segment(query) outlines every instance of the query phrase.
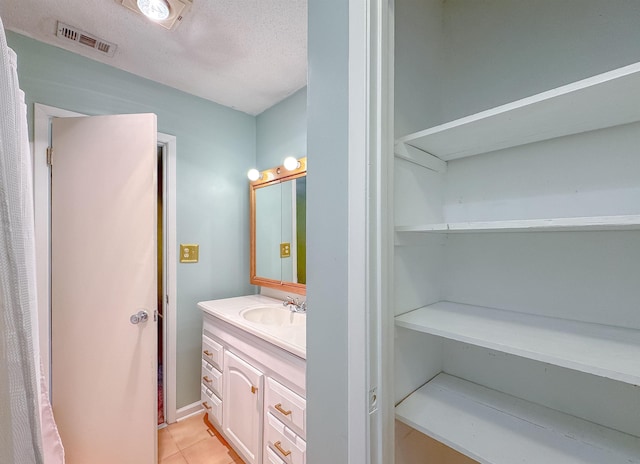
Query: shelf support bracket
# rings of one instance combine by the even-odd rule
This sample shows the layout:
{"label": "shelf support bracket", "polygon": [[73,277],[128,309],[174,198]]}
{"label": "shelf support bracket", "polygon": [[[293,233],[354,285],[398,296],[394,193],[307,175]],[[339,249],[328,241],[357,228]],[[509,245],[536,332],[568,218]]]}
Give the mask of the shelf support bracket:
{"label": "shelf support bracket", "polygon": [[403,142],[399,142],[395,144],[394,149],[395,156],[433,171],[443,173],[447,171],[447,163],[439,158],[429,153],[407,144]]}

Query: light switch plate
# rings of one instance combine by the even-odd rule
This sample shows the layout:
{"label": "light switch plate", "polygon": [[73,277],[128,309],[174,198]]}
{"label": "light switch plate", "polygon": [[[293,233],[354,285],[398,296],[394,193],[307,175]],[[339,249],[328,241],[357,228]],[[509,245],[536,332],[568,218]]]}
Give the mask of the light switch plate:
{"label": "light switch plate", "polygon": [[197,263],[199,259],[199,244],[180,244],[180,263]]}
{"label": "light switch plate", "polygon": [[281,258],[286,258],[290,257],[290,243],[281,243],[280,246],[280,254]]}

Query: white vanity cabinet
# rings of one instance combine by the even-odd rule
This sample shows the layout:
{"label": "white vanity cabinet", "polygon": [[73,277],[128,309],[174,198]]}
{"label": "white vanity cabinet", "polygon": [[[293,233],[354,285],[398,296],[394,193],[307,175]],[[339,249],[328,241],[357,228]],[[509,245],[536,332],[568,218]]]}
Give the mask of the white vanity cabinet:
{"label": "white vanity cabinet", "polygon": [[[264,340],[257,325],[246,326],[237,315],[244,306],[256,305],[255,296],[198,303],[203,312],[203,357],[202,386],[203,406],[206,410],[210,424],[220,432],[246,463],[301,464],[306,462],[306,415],[305,382],[306,360],[299,356],[303,347],[294,347],[295,353],[273,343],[280,341],[273,337],[282,336],[280,332],[274,332]],[[304,341],[304,335],[292,334],[290,340]],[[264,304],[266,300],[262,298],[258,302]]]}
{"label": "white vanity cabinet", "polygon": [[304,464],[306,461],[306,443],[303,438],[298,435],[286,426],[271,413],[267,413],[265,417],[265,451],[267,454],[271,451],[284,462],[290,464]]}
{"label": "white vanity cabinet", "polygon": [[273,454],[286,463],[293,464],[302,464],[306,462],[306,400],[272,378],[268,378],[266,388],[266,396],[264,412],[265,429],[264,434],[264,445],[266,456]]}
{"label": "white vanity cabinet", "polygon": [[266,389],[265,410],[273,415],[290,429],[291,429],[303,437],[306,435],[306,400],[272,378],[269,378],[266,385]]}
{"label": "white vanity cabinet", "polygon": [[242,359],[229,351],[225,351],[224,355],[225,361],[224,374],[224,393],[223,400],[225,407],[223,414],[223,429],[225,434],[235,445],[241,449],[242,455],[246,457],[248,463],[255,464],[260,462],[261,448],[261,431],[263,412],[263,384],[264,374]]}
{"label": "white vanity cabinet", "polygon": [[201,388],[201,403],[207,415],[209,421],[220,426],[222,423],[222,394],[223,390],[222,381],[223,355],[223,347],[209,336],[203,335],[202,347]]}
{"label": "white vanity cabinet", "polygon": [[[437,440],[474,461],[490,464],[535,463],[562,464],[597,463],[640,463],[640,157],[640,16],[634,2],[469,0],[395,0],[395,153],[389,154],[391,170],[393,250],[388,282],[393,296],[395,407],[400,433],[396,434],[396,464],[450,462],[424,454],[428,440]],[[418,439],[406,426],[431,438]]]}

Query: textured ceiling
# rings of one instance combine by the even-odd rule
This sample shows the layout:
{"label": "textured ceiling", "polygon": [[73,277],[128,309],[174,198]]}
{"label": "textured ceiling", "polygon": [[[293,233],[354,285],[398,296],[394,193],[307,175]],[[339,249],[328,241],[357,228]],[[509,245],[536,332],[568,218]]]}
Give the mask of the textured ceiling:
{"label": "textured ceiling", "polygon": [[[174,30],[168,30],[127,9],[115,0],[0,0],[0,14],[5,28],[189,93],[253,115],[258,114],[306,85],[307,71],[307,0],[193,0],[193,4],[180,25]],[[111,58],[89,48],[55,37],[58,20],[117,45],[115,55]]]}

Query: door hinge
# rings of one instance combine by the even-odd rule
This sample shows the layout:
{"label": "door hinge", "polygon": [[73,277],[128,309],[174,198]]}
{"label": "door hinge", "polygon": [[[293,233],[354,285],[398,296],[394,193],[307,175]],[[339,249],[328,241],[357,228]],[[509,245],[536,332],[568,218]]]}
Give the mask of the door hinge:
{"label": "door hinge", "polygon": [[46,158],[47,164],[48,166],[52,166],[53,147],[47,147],[46,154]]}
{"label": "door hinge", "polygon": [[169,296],[167,293],[166,298],[166,304],[169,304]]}

